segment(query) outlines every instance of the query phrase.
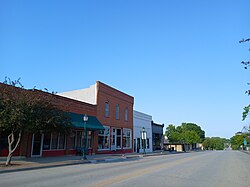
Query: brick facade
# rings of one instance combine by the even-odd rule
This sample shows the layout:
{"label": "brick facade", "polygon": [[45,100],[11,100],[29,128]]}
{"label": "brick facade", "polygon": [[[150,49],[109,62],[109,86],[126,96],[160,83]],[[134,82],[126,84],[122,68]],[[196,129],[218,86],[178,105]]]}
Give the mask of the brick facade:
{"label": "brick facade", "polygon": [[[116,150],[116,153],[120,153],[133,152],[133,108],[134,98],[128,95],[101,82],[97,81],[96,86],[97,93],[95,97],[96,97],[96,104],[90,104],[74,99],[37,90],[33,91],[35,94],[39,94],[41,98],[42,97],[49,99],[50,102],[59,109],[66,112],[70,112],[80,114],[86,114],[90,116],[95,116],[104,126],[108,126],[110,129],[110,148],[105,150],[100,150],[98,147],[98,138],[99,131],[92,131],[93,135],[92,145],[92,152],[98,154],[113,153],[113,150],[111,150],[112,136],[112,130],[117,129],[121,130],[121,134],[125,129],[131,130],[130,145],[132,146],[129,148],[124,148],[123,135],[120,137],[122,142],[120,149]],[[23,156],[30,157],[32,150],[32,142],[33,134],[23,134],[20,145],[13,155],[17,156]],[[76,154],[76,149],[68,149],[70,140],[70,135],[66,137],[66,148],[62,150],[42,150],[42,156],[55,156],[71,154]],[[29,91],[32,92],[31,90],[27,90],[14,87],[3,84],[0,84],[0,89],[12,89],[18,94]],[[109,115],[105,117],[105,104],[107,101],[109,104]],[[5,148],[0,151],[0,156],[5,156],[8,152]],[[116,106],[119,105],[119,119],[116,119]],[[125,119],[125,112],[126,108],[128,111],[127,119]],[[82,134],[82,129],[74,129],[81,131]],[[1,131],[0,136],[1,138]]]}
{"label": "brick facade", "polygon": [[[66,112],[70,112],[80,114],[86,114],[92,116],[96,116],[97,110],[97,106],[93,105],[83,102],[64,97],[57,95],[37,90],[31,91],[33,90],[26,90],[0,83],[0,90],[6,89],[10,89],[17,94],[21,94],[24,92],[34,92],[34,94],[38,94],[42,97],[49,99],[50,102],[59,109]],[[29,157],[31,156],[32,142],[32,134],[25,133],[22,136],[20,144],[16,151],[14,152],[14,156],[22,156]],[[70,150],[64,149],[66,150],[57,150],[43,151],[42,156],[55,156],[69,154],[74,154],[77,152],[74,150]],[[9,153],[7,149],[1,149],[0,152],[0,156],[5,156]],[[68,141],[70,137],[69,136],[65,137],[67,138],[66,143],[70,142]],[[2,133],[4,132],[0,132],[0,138]],[[67,144],[66,147],[68,147]]]}
{"label": "brick facade", "polygon": [[[100,122],[104,125],[110,127],[110,132],[112,131],[112,128],[122,128],[120,129],[126,128],[131,129],[133,133],[133,111],[134,98],[124,93],[105,84],[98,81],[96,82],[97,90],[97,117]],[[121,150],[116,150],[116,152],[132,152],[133,150],[133,134],[132,132],[131,134],[131,149],[126,149],[126,150],[122,148]],[[105,103],[108,102],[109,104],[109,114],[106,118],[105,113]],[[119,105],[119,119],[116,119],[116,106]],[[125,120],[125,113],[126,107],[128,110],[128,118],[129,119]],[[100,152],[104,152],[106,153],[108,151],[98,151]],[[111,134],[111,142],[112,140],[112,133],[109,134]]]}

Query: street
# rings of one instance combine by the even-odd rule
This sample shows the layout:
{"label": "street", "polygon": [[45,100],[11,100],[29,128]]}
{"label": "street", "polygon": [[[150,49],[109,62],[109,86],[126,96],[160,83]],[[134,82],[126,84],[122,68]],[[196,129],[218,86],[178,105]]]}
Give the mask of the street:
{"label": "street", "polygon": [[236,187],[243,186],[250,187],[250,155],[248,154],[237,151],[207,151],[205,152],[198,152],[145,157],[142,159],[128,159],[125,161],[119,162],[101,163],[83,164],[77,165],[43,169],[0,174],[0,186],[2,187],[9,186],[7,187],[16,186],[20,187],[41,186],[48,187],[52,186],[56,187],[61,186],[131,186],[187,186],[191,187],[196,186],[200,187],[209,186],[213,187],[218,186]]}

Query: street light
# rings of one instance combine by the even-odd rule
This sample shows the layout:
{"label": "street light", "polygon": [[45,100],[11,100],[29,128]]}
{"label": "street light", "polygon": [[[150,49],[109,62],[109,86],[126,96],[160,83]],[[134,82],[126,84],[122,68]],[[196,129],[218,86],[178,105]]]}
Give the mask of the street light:
{"label": "street light", "polygon": [[88,120],[88,116],[85,114],[83,118],[84,124],[84,144],[83,159],[86,160],[87,158],[86,159],[87,150],[87,131],[86,124]]}
{"label": "street light", "polygon": [[146,154],[145,150],[146,146],[146,132],[145,127],[142,127],[142,140],[144,152],[144,154]]}

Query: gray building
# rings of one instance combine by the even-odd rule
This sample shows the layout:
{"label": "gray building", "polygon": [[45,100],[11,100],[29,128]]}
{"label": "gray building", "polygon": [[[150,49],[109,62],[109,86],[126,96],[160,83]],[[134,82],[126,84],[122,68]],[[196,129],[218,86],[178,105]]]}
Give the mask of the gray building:
{"label": "gray building", "polygon": [[163,140],[164,142],[163,132],[164,124],[159,124],[153,122],[153,121],[151,122],[152,128],[152,137],[153,151],[158,150],[162,150],[163,148]]}

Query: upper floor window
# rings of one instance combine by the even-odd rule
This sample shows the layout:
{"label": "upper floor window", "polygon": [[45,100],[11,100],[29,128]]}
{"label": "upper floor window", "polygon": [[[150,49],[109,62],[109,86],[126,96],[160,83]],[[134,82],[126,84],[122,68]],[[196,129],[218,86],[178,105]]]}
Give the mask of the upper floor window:
{"label": "upper floor window", "polygon": [[126,106],[125,113],[125,121],[128,121],[128,108]]}
{"label": "upper floor window", "polygon": [[109,115],[109,102],[107,102],[109,101],[105,102],[105,117],[108,117]]}
{"label": "upper floor window", "polygon": [[117,104],[116,107],[116,118],[118,121],[119,117],[119,112],[120,108],[119,110],[119,104]]}

